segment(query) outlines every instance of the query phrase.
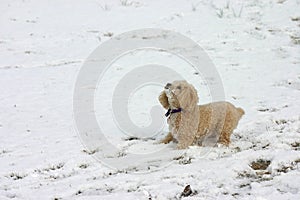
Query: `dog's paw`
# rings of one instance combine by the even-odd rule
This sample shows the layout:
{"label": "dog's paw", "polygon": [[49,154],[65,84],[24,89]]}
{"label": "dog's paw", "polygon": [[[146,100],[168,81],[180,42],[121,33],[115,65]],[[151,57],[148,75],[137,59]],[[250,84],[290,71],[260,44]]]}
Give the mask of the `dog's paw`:
{"label": "dog's paw", "polygon": [[166,144],[170,143],[170,140],[162,139],[164,140],[161,140],[157,143],[162,144]]}
{"label": "dog's paw", "polygon": [[188,148],[188,145],[182,144],[177,144],[176,149],[178,150],[182,150]]}
{"label": "dog's paw", "polygon": [[169,133],[164,139],[160,140],[161,145],[162,144],[166,144],[170,143],[173,139],[173,136]]}

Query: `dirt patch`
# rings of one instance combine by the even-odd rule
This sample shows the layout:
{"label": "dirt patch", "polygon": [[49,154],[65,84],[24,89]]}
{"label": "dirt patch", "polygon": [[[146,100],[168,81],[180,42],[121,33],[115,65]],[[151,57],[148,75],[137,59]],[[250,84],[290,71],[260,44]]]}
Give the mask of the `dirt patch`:
{"label": "dirt patch", "polygon": [[257,170],[266,170],[270,164],[271,162],[272,161],[268,160],[258,159],[260,160],[253,161],[250,166],[252,169]]}

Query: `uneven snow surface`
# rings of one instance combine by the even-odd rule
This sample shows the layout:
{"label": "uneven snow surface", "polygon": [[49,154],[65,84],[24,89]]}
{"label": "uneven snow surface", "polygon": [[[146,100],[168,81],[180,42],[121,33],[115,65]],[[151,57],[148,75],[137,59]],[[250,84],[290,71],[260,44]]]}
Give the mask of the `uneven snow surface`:
{"label": "uneven snow surface", "polygon": [[[79,0],[21,0],[0,0],[0,179],[0,199],[176,199],[300,199],[300,0],[247,0],[243,1],[185,0],[144,1],[140,0],[87,1]],[[226,100],[237,106],[244,108],[246,112],[232,136],[232,144],[228,147],[191,147],[185,151],[175,150],[175,144],[158,144],[158,140],[166,133],[162,133],[152,140],[127,140],[117,134],[117,130],[111,126],[109,109],[99,113],[99,121],[106,119],[105,128],[106,132],[120,150],[117,154],[112,154],[109,158],[118,163],[132,152],[145,152],[145,160],[133,162],[130,166],[123,166],[122,170],[112,168],[96,160],[93,154],[98,152],[86,149],[80,140],[73,117],[73,91],[77,76],[84,61],[100,44],[121,33],[142,28],[161,28],[176,31],[196,41],[209,55],[222,79]],[[160,87],[149,92],[141,91],[135,95],[137,102],[130,104],[130,116],[136,116],[137,123],[149,122],[149,114],[151,106],[159,104],[157,98]],[[114,79],[103,81],[103,90],[97,93],[103,101],[100,106],[111,101],[109,95],[120,74],[133,62],[125,59],[114,65],[109,72]],[[209,102],[209,92],[200,84],[196,85],[200,105]],[[182,75],[192,82],[196,82],[199,75],[190,70],[183,70]],[[147,151],[162,148],[162,154],[154,158],[147,157]],[[144,61],[164,62],[181,67],[180,61],[154,60],[146,57]],[[193,191],[185,197],[182,193],[188,184]],[[142,57],[142,53],[137,51],[137,57]]]}

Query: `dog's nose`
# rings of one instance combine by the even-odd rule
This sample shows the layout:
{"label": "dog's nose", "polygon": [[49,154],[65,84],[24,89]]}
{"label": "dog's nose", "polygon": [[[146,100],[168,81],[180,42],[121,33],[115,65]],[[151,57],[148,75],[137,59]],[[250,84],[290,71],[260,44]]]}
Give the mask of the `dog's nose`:
{"label": "dog's nose", "polygon": [[171,83],[167,83],[165,87],[165,89],[169,89],[169,88],[171,85]]}

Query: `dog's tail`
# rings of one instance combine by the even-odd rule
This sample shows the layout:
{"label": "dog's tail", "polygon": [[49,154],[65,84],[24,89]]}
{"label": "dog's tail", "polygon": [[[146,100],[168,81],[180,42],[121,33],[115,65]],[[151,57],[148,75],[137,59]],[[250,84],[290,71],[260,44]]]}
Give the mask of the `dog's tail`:
{"label": "dog's tail", "polygon": [[245,113],[245,111],[241,108],[237,108],[237,112],[239,113],[240,117],[241,118]]}

